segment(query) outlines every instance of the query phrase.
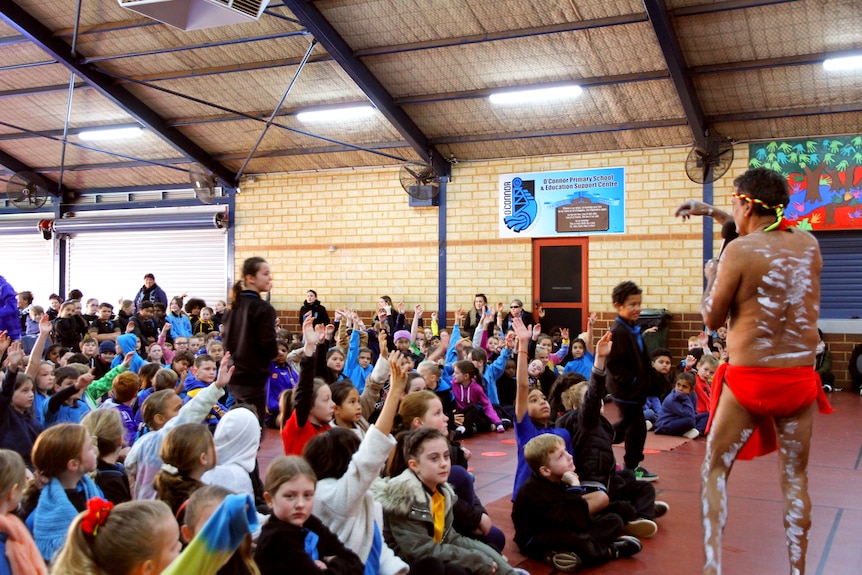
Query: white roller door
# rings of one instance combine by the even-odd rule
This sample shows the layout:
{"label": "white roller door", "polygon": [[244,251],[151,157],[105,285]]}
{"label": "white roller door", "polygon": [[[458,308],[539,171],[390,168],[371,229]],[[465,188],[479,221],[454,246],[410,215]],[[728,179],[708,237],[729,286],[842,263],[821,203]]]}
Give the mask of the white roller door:
{"label": "white roller door", "polygon": [[68,288],[82,290],[85,299],[92,297],[115,305],[120,298],[133,299],[143,284],[143,275],[153,273],[157,283],[166,293],[168,298],[185,293],[190,297],[202,298],[211,306],[219,299],[227,299],[227,230],[210,228],[189,230],[121,231],[78,233],[71,236],[68,249]]}

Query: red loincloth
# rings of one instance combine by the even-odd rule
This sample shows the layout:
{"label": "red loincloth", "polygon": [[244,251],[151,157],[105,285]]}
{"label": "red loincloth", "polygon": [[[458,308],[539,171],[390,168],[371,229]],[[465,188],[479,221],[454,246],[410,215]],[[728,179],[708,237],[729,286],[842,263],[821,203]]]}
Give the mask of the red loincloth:
{"label": "red loincloth", "polygon": [[818,377],[812,366],[785,368],[770,368],[735,366],[725,363],[720,365],[712,382],[719,382],[712,389],[709,421],[707,425],[707,432],[711,426],[723,387],[722,383],[726,383],[742,406],[754,415],[763,416],[750,438],[738,455],[738,459],[747,460],[770,453],[777,449],[777,438],[773,418],[778,417],[788,417],[817,400],[820,413],[828,414],[833,412]]}

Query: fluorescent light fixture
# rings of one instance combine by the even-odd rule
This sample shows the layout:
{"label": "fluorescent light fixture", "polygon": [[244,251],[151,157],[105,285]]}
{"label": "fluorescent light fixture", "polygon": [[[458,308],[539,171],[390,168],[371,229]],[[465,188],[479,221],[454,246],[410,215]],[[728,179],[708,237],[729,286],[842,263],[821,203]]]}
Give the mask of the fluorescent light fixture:
{"label": "fluorescent light fixture", "polygon": [[529,103],[540,103],[555,100],[578,97],[582,94],[583,90],[579,85],[566,85],[556,87],[531,89],[515,91],[507,91],[494,93],[489,96],[489,100],[492,104],[503,105],[507,105]]}
{"label": "fluorescent light fixture", "polygon": [[79,139],[87,141],[127,139],[140,136],[143,132],[140,127],[125,127],[121,128],[95,129],[82,131],[78,135]]}
{"label": "fluorescent light fixture", "polygon": [[297,118],[300,122],[307,123],[314,123],[335,122],[355,120],[366,118],[372,116],[376,110],[371,106],[356,106],[354,107],[336,108],[316,110],[304,111],[297,114]]}
{"label": "fluorescent light fixture", "polygon": [[862,69],[862,54],[852,56],[836,58],[832,58],[824,60],[823,65],[824,69],[828,71],[842,71],[858,69]]}

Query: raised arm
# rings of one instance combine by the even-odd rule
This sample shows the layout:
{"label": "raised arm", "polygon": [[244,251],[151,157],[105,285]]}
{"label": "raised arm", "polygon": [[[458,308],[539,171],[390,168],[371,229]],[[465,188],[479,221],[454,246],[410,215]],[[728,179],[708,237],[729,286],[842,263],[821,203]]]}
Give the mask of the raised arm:
{"label": "raised arm", "polygon": [[380,415],[375,423],[375,427],[384,434],[389,435],[392,431],[395,416],[403,394],[406,389],[407,373],[401,361],[404,356],[397,350],[389,354],[388,360],[391,372],[390,381],[390,389],[384,402]]}
{"label": "raised arm", "polygon": [[594,325],[598,317],[596,312],[589,313],[586,334],[586,341],[585,343],[586,351],[590,353],[590,355],[595,355],[594,335]]}
{"label": "raised arm", "polygon": [[421,304],[414,305],[414,314],[411,326],[411,342],[415,342],[419,327],[419,323],[421,319],[423,311],[423,308]]}
{"label": "raised arm", "polygon": [[302,327],[304,342],[303,355],[300,362],[300,371],[294,397],[295,405],[294,412],[299,427],[305,427],[313,402],[313,391],[315,372],[315,355],[318,344],[323,334],[320,330],[316,331],[310,314],[303,322]]}
{"label": "raised arm", "polygon": [[529,349],[532,333],[530,328],[525,326],[521,318],[513,318],[513,328],[518,341],[517,368],[517,373],[516,378],[517,386],[515,404],[515,412],[516,422],[522,422],[527,412],[529,390],[529,376],[528,372],[529,356]]}
{"label": "raised arm", "polygon": [[52,326],[47,314],[43,314],[39,322],[39,334],[35,343],[30,353],[28,365],[26,369],[26,374],[35,380],[42,360],[46,342],[48,341],[52,328]]}

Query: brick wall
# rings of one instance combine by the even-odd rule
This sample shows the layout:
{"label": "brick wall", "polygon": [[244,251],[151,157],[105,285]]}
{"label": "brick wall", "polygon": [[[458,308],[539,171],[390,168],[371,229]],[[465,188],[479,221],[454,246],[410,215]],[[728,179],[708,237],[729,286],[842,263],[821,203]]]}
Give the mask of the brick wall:
{"label": "brick wall", "polygon": [[[459,305],[469,309],[475,293],[484,292],[492,302],[521,298],[530,309],[532,300],[532,240],[498,237],[498,179],[501,174],[624,166],[625,170],[626,234],[589,237],[589,308],[600,313],[602,329],[614,316],[609,293],[618,282],[629,278],[644,288],[644,308],[666,308],[674,314],[669,337],[675,361],[681,359],[688,337],[701,329],[699,305],[702,288],[702,225],[700,217],[685,223],[672,216],[675,209],[685,199],[702,197],[702,187],[689,181],[683,172],[688,147],[535,158],[524,158],[455,164],[447,192],[447,307],[450,315]],[[438,208],[411,208],[398,180],[398,167],[377,168],[267,176],[245,185],[236,200],[236,265],[254,254],[268,259],[275,279],[272,302],[292,329],[299,328],[296,316],[307,289],[315,289],[327,309],[345,306],[371,313],[380,295],[387,294],[396,302],[404,300],[408,309],[420,302],[429,312],[437,308]],[[847,357],[862,335],[830,335],[826,338],[832,350],[838,384],[847,387]],[[714,184],[715,204],[728,209],[733,179],[747,168],[746,146],[737,146],[737,157],[728,173]],[[714,250],[718,250],[720,238],[716,227]]]}

